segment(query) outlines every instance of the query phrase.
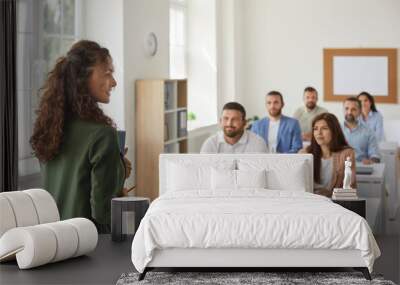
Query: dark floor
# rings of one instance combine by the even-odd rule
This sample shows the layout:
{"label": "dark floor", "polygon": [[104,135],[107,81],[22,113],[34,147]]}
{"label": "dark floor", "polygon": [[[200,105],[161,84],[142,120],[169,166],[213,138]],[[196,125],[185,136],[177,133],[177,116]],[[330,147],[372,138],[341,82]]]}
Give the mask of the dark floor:
{"label": "dark floor", "polygon": [[379,247],[381,251],[381,257],[376,260],[374,267],[374,272],[382,274],[387,280],[391,280],[397,284],[400,284],[400,236],[377,236],[376,239],[378,243]]}
{"label": "dark floor", "polygon": [[[121,274],[125,272],[133,272],[134,268],[131,262],[130,255],[130,241],[115,243],[110,240],[110,236],[106,235],[101,235],[97,249],[87,256],[84,256],[28,270],[19,270],[15,262],[9,262],[0,265],[0,285],[17,284],[115,284]],[[398,284],[400,283],[400,236],[377,236],[376,239],[382,252],[382,256],[375,262],[374,273],[379,273],[384,275],[385,279],[391,280]]]}

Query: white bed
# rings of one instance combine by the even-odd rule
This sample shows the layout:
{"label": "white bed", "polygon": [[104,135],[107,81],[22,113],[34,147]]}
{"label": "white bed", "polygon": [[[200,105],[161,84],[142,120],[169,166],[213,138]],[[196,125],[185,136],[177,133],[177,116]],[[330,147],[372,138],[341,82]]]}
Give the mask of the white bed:
{"label": "white bed", "polygon": [[368,279],[373,266],[374,260],[381,254],[366,221],[356,214],[343,208],[324,197],[312,194],[312,156],[304,154],[289,155],[259,154],[221,155],[199,154],[165,154],[160,156],[160,197],[153,202],[142,221],[134,238],[132,246],[132,262],[143,278],[148,269],[156,267],[342,267],[361,268]]}

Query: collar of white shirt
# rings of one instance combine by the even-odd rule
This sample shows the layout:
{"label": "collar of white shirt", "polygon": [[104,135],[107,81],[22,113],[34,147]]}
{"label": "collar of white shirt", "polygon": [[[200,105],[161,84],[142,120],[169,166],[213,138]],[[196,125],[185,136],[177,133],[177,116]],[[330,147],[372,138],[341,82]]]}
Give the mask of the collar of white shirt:
{"label": "collar of white shirt", "polygon": [[[248,134],[246,130],[244,130],[244,132],[239,140],[233,145],[242,144],[246,144],[248,141]],[[223,131],[219,131],[218,136],[218,144],[228,144],[225,139]]]}
{"label": "collar of white shirt", "polygon": [[317,105],[311,110],[309,110],[305,105],[304,108],[304,112],[307,113],[312,114],[318,112],[320,107]]}

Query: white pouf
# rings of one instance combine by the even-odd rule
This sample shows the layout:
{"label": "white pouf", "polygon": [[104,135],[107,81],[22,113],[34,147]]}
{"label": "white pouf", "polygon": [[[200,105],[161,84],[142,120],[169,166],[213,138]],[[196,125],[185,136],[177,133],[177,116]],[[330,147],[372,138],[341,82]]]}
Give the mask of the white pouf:
{"label": "white pouf", "polygon": [[59,221],[59,213],[55,202],[51,195],[46,191],[41,189],[29,189],[31,190],[8,192],[0,193],[0,262],[17,258],[16,259],[20,269],[26,269],[83,255],[95,249],[98,241],[98,232],[93,222],[85,218],[75,218],[63,221]]}
{"label": "white pouf", "polygon": [[82,218],[76,218],[57,222],[26,227],[15,228],[8,231],[0,238],[0,260],[10,260],[15,256],[20,269],[26,269],[39,266],[45,264],[83,255],[95,249],[98,239],[97,229],[90,220]]}

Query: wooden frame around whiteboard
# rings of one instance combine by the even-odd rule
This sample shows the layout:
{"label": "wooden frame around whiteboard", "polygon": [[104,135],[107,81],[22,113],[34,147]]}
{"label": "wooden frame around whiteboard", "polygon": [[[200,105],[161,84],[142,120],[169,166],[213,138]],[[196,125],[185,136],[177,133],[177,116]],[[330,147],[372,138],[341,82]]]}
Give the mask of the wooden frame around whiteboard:
{"label": "wooden frame around whiteboard", "polygon": [[[324,101],[341,101],[350,96],[356,96],[359,94],[333,95],[333,60],[335,56],[386,56],[388,60],[388,96],[374,96],[375,102],[384,103],[397,103],[397,49],[393,48],[382,49],[363,48],[361,49],[323,49],[324,73]],[[367,90],[359,90],[362,91],[369,91]]]}

